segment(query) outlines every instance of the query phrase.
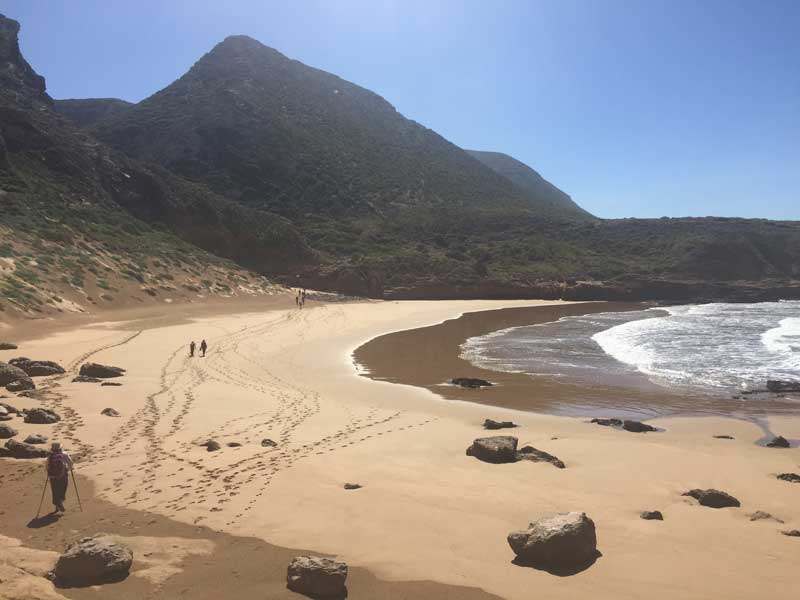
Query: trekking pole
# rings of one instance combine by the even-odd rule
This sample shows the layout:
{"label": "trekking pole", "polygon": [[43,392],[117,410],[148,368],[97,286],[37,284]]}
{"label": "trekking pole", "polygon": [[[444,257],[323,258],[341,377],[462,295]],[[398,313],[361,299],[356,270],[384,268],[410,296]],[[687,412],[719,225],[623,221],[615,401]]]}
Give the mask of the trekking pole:
{"label": "trekking pole", "polygon": [[49,480],[47,473],[46,474],[45,481],[39,506],[37,510],[36,517],[34,518],[38,519],[40,515],[41,508],[43,503],[43,501],[47,487],[47,484]]}
{"label": "trekking pole", "polygon": [[72,474],[72,478],[76,496],[79,506],[81,512],[83,512],[81,501],[79,495],[75,477],[74,472],[71,466],[70,467],[70,473]]}

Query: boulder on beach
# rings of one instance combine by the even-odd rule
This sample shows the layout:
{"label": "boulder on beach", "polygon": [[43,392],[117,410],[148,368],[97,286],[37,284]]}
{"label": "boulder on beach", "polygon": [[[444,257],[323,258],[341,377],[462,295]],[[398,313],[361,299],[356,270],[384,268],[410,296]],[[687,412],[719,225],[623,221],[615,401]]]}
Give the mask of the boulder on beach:
{"label": "boulder on beach", "polygon": [[0,424],[0,439],[8,439],[18,435],[18,431],[12,427],[8,425],[4,424]]}
{"label": "boulder on beach", "polygon": [[6,389],[11,392],[22,392],[35,389],[36,386],[31,378],[26,376],[26,378],[22,378],[14,381],[6,385]]}
{"label": "boulder on beach", "polygon": [[29,375],[25,373],[22,369],[6,362],[0,362],[0,387],[6,387],[7,390],[14,392],[23,391],[29,389],[35,389],[35,385]]}
{"label": "boulder on beach", "polygon": [[6,440],[5,446],[2,452],[0,452],[0,456],[4,456],[14,458],[23,459],[46,458],[49,454],[49,452],[43,448],[38,448],[35,446],[30,444],[19,442],[13,439]]}
{"label": "boulder on beach", "polygon": [[118,382],[107,382],[107,381],[101,383],[101,387],[107,387],[111,386],[116,387],[122,386],[122,383]]}
{"label": "boulder on beach", "polygon": [[589,422],[603,426],[622,427],[622,420],[614,418],[594,418]]}
{"label": "boulder on beach", "polygon": [[363,486],[361,484],[355,483],[345,483],[344,485],[344,489],[347,490],[352,490],[361,489]]}
{"label": "boulder on beach", "polygon": [[457,377],[450,380],[451,385],[456,385],[467,388],[473,389],[483,387],[490,387],[494,385],[490,382],[486,380],[478,378],[461,377]]}
{"label": "boulder on beach", "polygon": [[655,427],[638,421],[632,420],[624,420],[622,426],[623,429],[630,432],[634,432],[638,433],[658,431]]}
{"label": "boulder on beach", "polygon": [[659,520],[664,521],[663,515],[660,511],[656,510],[647,510],[649,511],[644,511],[640,514],[640,518],[644,520]]}
{"label": "boulder on beach", "polygon": [[209,439],[199,444],[199,446],[205,446],[208,452],[216,451],[221,449],[221,445],[217,441],[212,439]]}
{"label": "boulder on beach", "polygon": [[518,438],[510,436],[495,436],[475,439],[472,445],[467,449],[466,454],[477,458],[482,461],[496,464],[517,462],[517,450]]}
{"label": "boulder on beach", "polygon": [[104,408],[101,412],[101,414],[110,417],[120,417],[121,415],[118,411],[113,408],[108,407],[110,408]]}
{"label": "boulder on beach", "polygon": [[59,558],[53,570],[54,579],[58,586],[79,586],[94,585],[124,579],[129,573],[133,560],[133,552],[126,546],[113,542],[109,537],[86,537],[70,545]]}
{"label": "boulder on beach", "polygon": [[713,489],[694,489],[682,494],[684,496],[688,496],[694,498],[703,506],[717,509],[729,507],[737,507],[741,506],[739,500],[725,492]]}
{"label": "boulder on beach", "polygon": [[18,346],[12,343],[4,342],[0,342],[0,350],[14,350],[18,349]]}
{"label": "boulder on beach", "polygon": [[91,377],[83,375],[79,375],[70,380],[73,382],[98,383],[102,380],[96,377]]}
{"label": "boulder on beach", "polygon": [[483,428],[489,430],[495,430],[507,428],[515,428],[519,426],[511,421],[495,421],[491,419],[485,419],[483,424]]}
{"label": "boulder on beach", "polygon": [[80,369],[79,374],[83,376],[98,378],[111,378],[123,376],[126,370],[122,368],[94,363],[84,363]]}
{"label": "boulder on beach", "polygon": [[517,460],[527,460],[535,462],[547,462],[558,468],[563,469],[566,465],[559,459],[555,456],[543,451],[537,449],[531,446],[525,446],[517,451]]}
{"label": "boulder on beach", "polygon": [[61,374],[65,373],[64,367],[53,361],[44,361],[32,360],[26,357],[10,359],[9,363],[23,370],[27,375],[32,377],[37,376],[47,376]]}
{"label": "boulder on beach", "polygon": [[776,476],[777,479],[788,482],[793,483],[800,483],[800,475],[793,473],[783,473]]}
{"label": "boulder on beach", "polygon": [[346,563],[329,558],[314,556],[299,556],[292,559],[288,567],[287,576],[287,587],[291,590],[313,598],[346,598],[346,581],[348,570]]}
{"label": "boulder on beach", "polygon": [[751,521],[768,520],[783,524],[785,522],[777,517],[769,513],[764,511],[758,510],[748,515]]}
{"label": "boulder on beach", "polygon": [[782,531],[781,533],[786,536],[795,537],[800,537],[800,530],[789,530],[787,531]]}
{"label": "boulder on beach", "polygon": [[770,442],[766,444],[766,447],[775,448],[790,448],[790,444],[788,440],[782,436],[778,436],[774,438]]}
{"label": "boulder on beach", "polygon": [[546,516],[530,524],[528,529],[512,532],[507,536],[507,540],[519,563],[534,566],[539,566],[550,569],[565,569],[579,567],[587,564],[597,557],[597,546],[595,523],[583,512],[570,512]]}
{"label": "boulder on beach", "polygon": [[767,380],[767,390],[774,393],[787,392],[800,392],[800,381],[774,380]]}
{"label": "boulder on beach", "polygon": [[25,412],[24,422],[34,424],[52,424],[61,420],[60,416],[52,410],[43,408],[35,408]]}
{"label": "boulder on beach", "polygon": [[25,437],[24,443],[33,445],[44,444],[48,441],[48,436],[40,434],[32,434]]}
{"label": "boulder on beach", "polygon": [[226,443],[226,446],[231,447],[240,447],[243,445],[239,442],[233,441]]}
{"label": "boulder on beach", "polygon": [[278,443],[268,438],[262,439],[261,446],[266,447],[276,447]]}

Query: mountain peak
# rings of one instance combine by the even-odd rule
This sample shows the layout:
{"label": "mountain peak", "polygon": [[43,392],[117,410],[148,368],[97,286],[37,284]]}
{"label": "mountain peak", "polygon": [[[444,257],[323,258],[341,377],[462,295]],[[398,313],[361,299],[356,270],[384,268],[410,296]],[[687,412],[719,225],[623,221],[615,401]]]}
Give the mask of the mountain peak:
{"label": "mountain peak", "polygon": [[44,77],[37,74],[23,57],[19,49],[18,36],[20,29],[20,24],[16,21],[0,14],[0,85],[13,89],[21,86],[29,88],[37,94],[44,96],[46,88]]}

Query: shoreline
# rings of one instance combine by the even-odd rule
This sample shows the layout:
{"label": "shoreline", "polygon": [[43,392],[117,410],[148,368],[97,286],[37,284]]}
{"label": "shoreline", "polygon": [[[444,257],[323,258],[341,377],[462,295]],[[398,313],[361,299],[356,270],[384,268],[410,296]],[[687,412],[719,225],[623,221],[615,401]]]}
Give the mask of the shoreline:
{"label": "shoreline", "polygon": [[[791,567],[800,557],[800,543],[778,532],[800,526],[796,489],[773,474],[797,469],[798,449],[776,450],[752,446],[761,432],[752,424],[725,418],[655,419],[661,433],[637,434],[592,425],[575,418],[525,412],[471,402],[452,402],[425,388],[377,381],[356,374],[350,353],[363,340],[455,320],[454,316],[508,308],[581,306],[562,303],[445,301],[316,304],[302,311],[282,308],[254,313],[251,307],[190,319],[178,309],[140,322],[102,322],[33,339],[9,354],[61,361],[71,371],[47,390],[46,380],[36,379],[44,393],[10,400],[21,408],[47,405],[65,417],[56,426],[35,426],[12,420],[21,438],[35,431],[65,441],[68,451],[86,449],[78,471],[92,481],[98,501],[191,528],[203,528],[239,539],[250,536],[278,548],[309,548],[337,557],[385,582],[433,581],[447,588],[415,593],[414,598],[467,597],[525,599],[533,586],[550,599],[591,596],[603,600],[646,587],[653,598],[707,598],[712,580],[716,594],[745,599],[767,591],[775,598],[791,598]],[[602,558],[592,567],[568,578],[515,566],[505,536],[544,513],[584,510],[597,522]],[[568,468],[530,462],[493,466],[464,455],[472,440],[489,434],[480,427],[485,418],[514,419],[520,441],[559,456]],[[128,369],[120,388],[70,382],[71,376],[87,352],[95,361]],[[680,493],[694,487],[717,487],[740,497],[743,508],[714,511],[696,506]],[[188,559],[177,576],[188,588],[211,558]],[[12,518],[24,544],[30,515],[11,505],[3,510],[2,523]],[[185,342],[201,335],[211,342],[205,359],[186,357]],[[789,437],[800,435],[800,417],[784,416],[773,420]],[[747,514],[757,508],[781,517],[786,524],[751,523]],[[662,509],[667,520],[655,525],[638,519],[639,510]],[[86,597],[120,590],[126,582],[78,592]],[[213,436],[223,448],[210,454],[196,442]],[[78,518],[70,512],[56,524],[68,533]],[[368,597],[359,580],[348,584],[351,597]],[[238,568],[222,552],[211,560],[232,571]],[[285,563],[269,572],[282,580],[263,585],[285,585]],[[108,405],[123,415],[115,420],[98,414]],[[346,482],[363,484],[360,490],[344,491]],[[263,438],[275,440],[277,447],[263,448]],[[716,434],[730,434],[735,440],[714,440]],[[0,466],[39,464],[0,461]],[[34,481],[35,503],[42,491]],[[709,579],[686,576],[703,571]]]}

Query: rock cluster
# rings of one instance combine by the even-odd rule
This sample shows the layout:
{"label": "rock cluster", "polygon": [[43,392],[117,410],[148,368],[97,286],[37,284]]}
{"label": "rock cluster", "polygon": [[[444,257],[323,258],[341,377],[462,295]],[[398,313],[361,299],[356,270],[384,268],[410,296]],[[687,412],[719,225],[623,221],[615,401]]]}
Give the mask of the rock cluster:
{"label": "rock cluster", "polygon": [[563,461],[548,453],[537,449],[531,446],[526,446],[518,450],[518,438],[511,436],[494,436],[475,439],[470,447],[466,450],[466,454],[482,461],[495,464],[510,463],[525,460],[536,462],[547,462],[559,468],[565,468]]}
{"label": "rock cluster", "polygon": [[7,390],[14,392],[22,391],[31,389],[35,389],[35,384],[28,374],[18,367],[8,363],[0,362],[0,387],[6,387]]}
{"label": "rock cluster", "polygon": [[51,361],[42,361],[32,360],[26,357],[20,357],[9,360],[9,364],[13,365],[19,368],[29,376],[47,376],[61,374],[66,372],[58,363]]}
{"label": "rock cluster", "polygon": [[117,367],[93,363],[85,363],[80,367],[79,375],[94,378],[111,378],[123,376],[126,370],[118,367]]}
{"label": "rock cluster", "polygon": [[512,532],[507,536],[507,540],[519,563],[551,569],[575,568],[585,565],[597,557],[597,545],[595,523],[583,512],[569,512],[544,517],[530,524],[526,530]]}
{"label": "rock cluster", "polygon": [[297,556],[289,563],[287,574],[287,587],[291,590],[315,598],[346,598],[346,581],[348,570],[346,563],[327,558],[315,556]]}
{"label": "rock cluster", "polygon": [[716,509],[730,507],[737,507],[741,506],[739,500],[725,492],[713,489],[693,489],[681,495],[694,498],[703,506],[714,508]]}
{"label": "rock cluster", "polygon": [[19,442],[13,439],[8,439],[5,444],[4,448],[0,450],[0,457],[8,457],[20,459],[46,458],[50,453],[46,450],[30,444]]}
{"label": "rock cluster", "polygon": [[625,420],[614,418],[593,418],[590,422],[599,425],[620,428],[630,432],[640,433],[657,431],[656,427],[634,420]]}
{"label": "rock cluster", "polygon": [[54,578],[57,584],[62,586],[85,585],[91,585],[120,580],[127,576],[133,561],[133,554],[130,548],[112,541],[108,538],[102,537],[86,537],[70,545],[59,558],[53,570]]}
{"label": "rock cluster", "polygon": [[52,410],[43,408],[34,408],[25,412],[24,422],[34,424],[52,424],[61,420],[60,416]]}

